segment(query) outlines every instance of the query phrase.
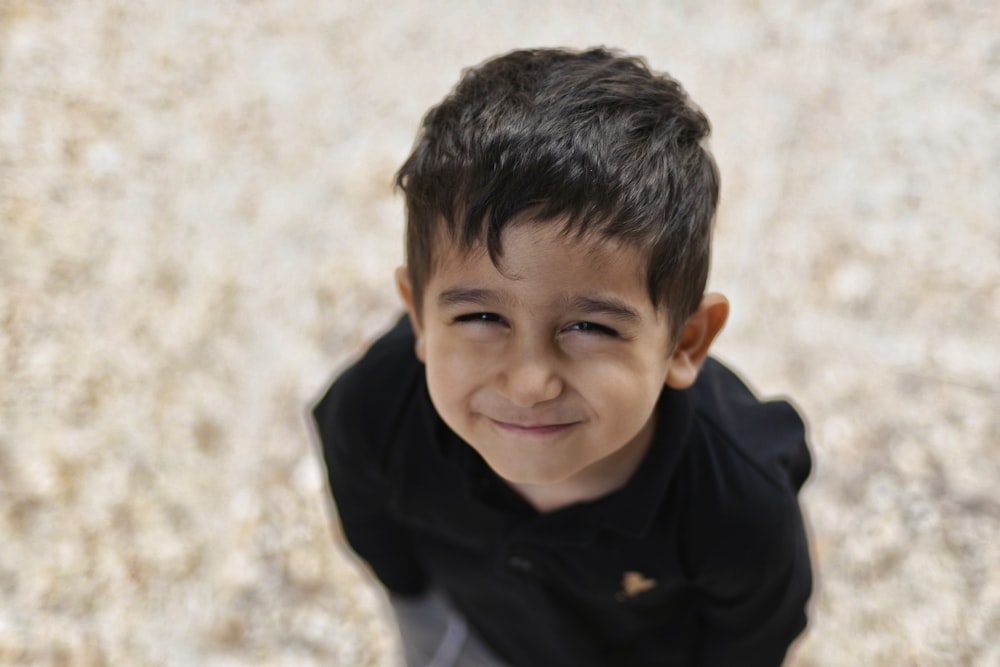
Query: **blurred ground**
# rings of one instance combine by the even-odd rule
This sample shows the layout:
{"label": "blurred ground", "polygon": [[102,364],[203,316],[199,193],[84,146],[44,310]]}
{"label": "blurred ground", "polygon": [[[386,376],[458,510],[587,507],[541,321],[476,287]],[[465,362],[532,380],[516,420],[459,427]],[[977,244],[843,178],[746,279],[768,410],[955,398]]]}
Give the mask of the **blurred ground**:
{"label": "blurred ground", "polygon": [[401,207],[388,186],[424,111],[453,85],[461,69],[500,51],[526,45],[617,45],[676,75],[712,118],[724,186],[712,285],[730,294],[735,313],[717,351],[765,393],[792,395],[810,418],[817,469],[803,497],[811,522],[819,581],[810,630],[791,662],[797,666],[1000,665],[1000,224],[1000,11],[994,2],[795,2],[508,2],[504,3],[251,1],[95,2],[0,0],[0,549],[0,665],[386,665],[393,649],[378,594],[336,543],[322,472],[303,409],[397,310],[390,272],[401,258]]}

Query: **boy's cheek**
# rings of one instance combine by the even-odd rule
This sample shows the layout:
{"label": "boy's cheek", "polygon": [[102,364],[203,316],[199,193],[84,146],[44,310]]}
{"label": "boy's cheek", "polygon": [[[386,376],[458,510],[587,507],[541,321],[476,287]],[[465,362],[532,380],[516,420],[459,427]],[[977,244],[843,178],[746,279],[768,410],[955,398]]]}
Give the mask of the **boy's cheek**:
{"label": "boy's cheek", "polygon": [[459,385],[468,384],[490,374],[490,363],[488,355],[476,354],[470,351],[466,346],[457,345],[442,347],[428,347],[425,363],[429,381],[444,385],[446,389],[455,390]]}
{"label": "boy's cheek", "polygon": [[435,380],[455,372],[454,368],[462,366],[460,360],[463,355],[460,346],[450,345],[442,345],[439,341],[426,340],[422,343],[417,343],[423,350],[424,360],[427,375],[429,380]]}

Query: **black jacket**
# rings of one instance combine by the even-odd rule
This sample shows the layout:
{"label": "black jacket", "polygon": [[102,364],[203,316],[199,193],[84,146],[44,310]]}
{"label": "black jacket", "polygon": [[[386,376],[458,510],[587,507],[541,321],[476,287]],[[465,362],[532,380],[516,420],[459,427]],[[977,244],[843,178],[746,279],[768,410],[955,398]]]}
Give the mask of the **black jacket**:
{"label": "black jacket", "polygon": [[796,494],[811,470],[802,421],[787,402],[760,403],[734,374],[714,359],[707,360],[694,387],[681,392],[666,388],[658,404],[658,430],[649,452],[626,486],[599,499],[540,515],[506,485],[438,417],[427,394],[423,367],[413,354],[413,333],[405,318],[335,382],[314,410],[333,494],[347,540],[392,593],[416,595],[433,586],[443,590],[495,652],[517,667],[666,665],[779,666],[790,643],[806,627],[805,607],[811,591],[809,554]]}

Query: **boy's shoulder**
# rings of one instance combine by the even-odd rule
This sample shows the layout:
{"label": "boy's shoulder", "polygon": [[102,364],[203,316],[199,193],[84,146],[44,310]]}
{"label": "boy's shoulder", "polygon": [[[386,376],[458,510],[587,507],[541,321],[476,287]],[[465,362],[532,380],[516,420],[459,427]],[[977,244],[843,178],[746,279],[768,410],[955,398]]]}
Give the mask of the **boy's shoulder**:
{"label": "boy's shoulder", "polygon": [[374,445],[390,442],[392,433],[399,425],[399,416],[411,403],[414,392],[420,391],[423,385],[421,365],[413,352],[414,336],[407,317],[401,317],[389,331],[378,338],[361,357],[345,369],[334,381],[313,408],[313,414],[324,447],[328,443],[346,440],[361,441]]}
{"label": "boy's shoulder", "polygon": [[685,483],[690,491],[687,501],[692,509],[687,522],[687,532],[683,540],[689,561],[698,563],[700,571],[715,570],[734,576],[740,576],[733,566],[750,571],[764,571],[774,553],[787,549],[789,540],[795,539],[796,527],[800,521],[797,494],[811,471],[811,458],[807,445],[805,424],[792,404],[785,399],[760,401],[737,374],[715,359],[709,359],[689,393],[693,411],[693,427],[696,431],[689,444],[679,479],[690,477],[695,481]]}
{"label": "boy's shoulder", "polygon": [[694,410],[699,422],[711,431],[713,436],[709,440],[759,471],[765,478],[783,485],[789,481],[796,492],[802,485],[811,470],[811,461],[806,444],[806,427],[797,410],[787,398],[760,400],[738,374],[718,360],[710,357],[706,361],[697,381],[690,391]]}

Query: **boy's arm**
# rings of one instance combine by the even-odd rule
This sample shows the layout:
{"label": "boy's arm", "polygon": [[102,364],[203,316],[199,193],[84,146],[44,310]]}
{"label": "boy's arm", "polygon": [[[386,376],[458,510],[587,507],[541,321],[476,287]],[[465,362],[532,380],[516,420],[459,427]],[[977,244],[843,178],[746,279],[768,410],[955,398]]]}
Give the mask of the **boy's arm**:
{"label": "boy's arm", "polygon": [[772,533],[761,542],[768,546],[759,557],[740,557],[746,554],[731,553],[732,561],[747,563],[746,567],[716,576],[702,590],[700,609],[700,664],[704,667],[727,667],[733,665],[748,667],[776,667],[782,663],[789,646],[806,626],[806,606],[813,586],[807,539],[799,507],[793,496],[783,507],[783,519],[772,522]]}
{"label": "boy's arm", "polygon": [[366,428],[364,424],[377,425],[386,421],[386,414],[380,415],[381,421],[369,421],[380,416],[366,413],[365,407],[355,400],[358,388],[342,377],[312,411],[321,441],[331,491],[345,537],[352,548],[371,568],[385,587],[394,594],[409,596],[420,594],[427,588],[426,576],[412,549],[407,528],[392,515],[388,507],[391,491],[375,452],[379,436],[377,427]]}

